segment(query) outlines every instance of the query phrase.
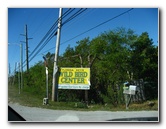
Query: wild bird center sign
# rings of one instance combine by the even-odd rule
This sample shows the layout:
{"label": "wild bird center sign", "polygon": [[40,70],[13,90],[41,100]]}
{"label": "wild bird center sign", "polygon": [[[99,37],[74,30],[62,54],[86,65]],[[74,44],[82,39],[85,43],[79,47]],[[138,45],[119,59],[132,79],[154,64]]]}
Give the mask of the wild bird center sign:
{"label": "wild bird center sign", "polygon": [[58,84],[58,89],[73,89],[88,90],[90,89],[90,68],[60,68],[60,72]]}

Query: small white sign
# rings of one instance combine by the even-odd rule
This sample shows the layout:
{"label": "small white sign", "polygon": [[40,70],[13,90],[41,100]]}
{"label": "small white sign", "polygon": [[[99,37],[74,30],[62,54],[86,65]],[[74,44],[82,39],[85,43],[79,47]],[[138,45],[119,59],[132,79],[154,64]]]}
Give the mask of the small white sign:
{"label": "small white sign", "polygon": [[129,91],[130,90],[136,91],[136,87],[138,87],[134,85],[130,85],[129,87]]}

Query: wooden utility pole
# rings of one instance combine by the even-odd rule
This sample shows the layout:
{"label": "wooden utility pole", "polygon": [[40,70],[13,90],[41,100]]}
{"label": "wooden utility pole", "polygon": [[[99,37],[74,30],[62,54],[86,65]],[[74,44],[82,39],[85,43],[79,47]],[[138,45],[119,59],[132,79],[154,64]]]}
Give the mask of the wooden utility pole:
{"label": "wooden utility pole", "polygon": [[[26,44],[26,63],[27,75],[29,72],[29,55],[28,54],[29,50],[27,49],[29,49],[28,44],[28,40],[33,38],[28,38],[28,32],[27,25],[25,25],[25,34],[20,34],[23,36],[25,36],[25,41],[20,41],[23,42]],[[21,73],[23,72],[22,60],[24,59],[21,59]],[[21,78],[22,87],[20,88],[23,88],[23,75],[21,74],[22,80]],[[29,85],[29,82],[27,82],[27,85]],[[21,47],[22,49],[22,45],[21,43]],[[21,50],[21,54],[22,56],[22,52]],[[28,78],[29,78],[29,77],[28,76]]]}
{"label": "wooden utility pole", "polygon": [[62,14],[62,7],[61,9],[60,7],[59,12],[58,26],[57,33],[56,47],[55,52],[54,64],[53,73],[53,78],[52,93],[52,101],[58,101],[58,63],[59,49],[60,40],[61,28],[62,16],[61,18]]}
{"label": "wooden utility pole", "polygon": [[25,43],[26,43],[26,64],[27,72],[29,72],[29,55],[28,54],[29,50],[27,49],[29,49],[28,44],[28,40],[33,38],[28,38],[28,32],[27,25],[25,25],[25,34],[20,34],[24,36],[25,36],[25,42],[24,41],[20,41]]}
{"label": "wooden utility pole", "polygon": [[23,52],[22,47],[23,49],[22,44],[21,42],[20,47],[20,59],[21,57],[20,61],[21,73],[21,89],[23,89]]}
{"label": "wooden utility pole", "polygon": [[19,95],[20,93],[21,86],[20,81],[20,63],[18,61],[18,83]]}
{"label": "wooden utility pole", "polygon": [[29,62],[28,49],[28,38],[27,25],[25,25],[25,29],[26,43],[26,60],[27,68],[27,72],[29,72]]}
{"label": "wooden utility pole", "polygon": [[15,63],[15,65],[14,76],[12,84],[12,86],[14,86],[16,73],[17,63]]}

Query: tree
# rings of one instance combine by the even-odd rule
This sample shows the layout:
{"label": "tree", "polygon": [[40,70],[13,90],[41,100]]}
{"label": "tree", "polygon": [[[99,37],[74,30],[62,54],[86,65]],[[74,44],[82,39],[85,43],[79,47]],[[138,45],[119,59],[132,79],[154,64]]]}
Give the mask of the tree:
{"label": "tree", "polygon": [[[147,99],[154,99],[158,97],[158,60],[158,47],[153,46],[153,41],[149,37],[147,32],[142,33],[140,36],[136,35],[133,30],[127,30],[123,28],[119,28],[105,32],[94,38],[92,40],[88,37],[78,41],[75,47],[68,46],[63,54],[59,58],[59,67],[90,67],[91,71],[91,87],[88,93],[89,102],[93,101],[96,103],[109,103],[115,106],[119,104],[124,103],[123,93],[123,83],[127,81],[130,82],[137,81],[141,79],[144,80],[144,86],[145,86],[143,90],[145,94]],[[27,89],[34,93],[44,96],[45,92],[45,69],[43,61],[42,60],[29,69],[30,79],[29,83],[32,87],[27,87]],[[80,90],[59,90],[59,101],[80,101],[84,100],[84,91]],[[54,60],[54,54],[48,53],[45,55],[47,60],[49,71],[49,93],[51,93],[52,81],[53,64]],[[25,85],[27,81],[28,81],[24,75],[24,79]]]}
{"label": "tree", "polygon": [[[39,62],[29,69],[29,73],[28,75],[30,79],[27,79],[25,75],[24,77],[24,81],[25,85],[24,83],[25,87],[24,87],[25,89],[24,90],[32,93],[33,94],[37,95],[38,96],[42,95],[44,98],[45,94],[45,90],[46,88],[45,89],[46,84],[45,79],[45,68],[43,62],[39,61],[41,62]],[[26,86],[27,82],[26,84],[27,80],[29,83],[28,82],[29,86]]]}
{"label": "tree", "polygon": [[[154,46],[153,47],[153,43],[152,39],[150,39],[148,34],[149,33],[145,32],[144,33],[143,32],[131,46],[132,50],[132,51],[130,63],[132,66],[133,72],[134,70],[134,75],[133,75],[135,80],[142,79],[144,80],[145,84],[150,83],[151,83],[151,86],[145,85],[144,90],[144,91],[146,98],[156,98],[158,95],[158,48]],[[155,97],[152,97],[151,92],[154,96],[155,93]]]}

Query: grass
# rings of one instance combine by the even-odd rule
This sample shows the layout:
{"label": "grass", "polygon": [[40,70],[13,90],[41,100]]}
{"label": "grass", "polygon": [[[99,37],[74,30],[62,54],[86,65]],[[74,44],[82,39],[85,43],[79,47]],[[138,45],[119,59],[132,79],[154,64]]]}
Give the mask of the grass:
{"label": "grass", "polygon": [[[20,94],[19,95],[19,91],[17,87],[15,86],[9,86],[8,89],[8,103],[18,103],[21,105],[32,107],[47,108],[47,109],[62,110],[74,110],[91,111],[98,111],[96,110],[105,111],[126,111],[125,103],[124,105],[119,105],[116,107],[110,104],[103,105],[99,104],[91,104],[87,107],[84,103],[78,102],[54,102],[50,100],[49,101],[49,105],[43,105],[43,98],[45,97],[41,97],[34,94],[30,94],[29,92],[23,91],[22,90]],[[158,100],[151,100],[153,101],[148,101],[141,103],[132,103],[129,105],[129,109],[126,110],[130,111],[134,111],[149,110],[158,110]],[[153,106],[149,106],[149,102],[153,102],[154,104]]]}

